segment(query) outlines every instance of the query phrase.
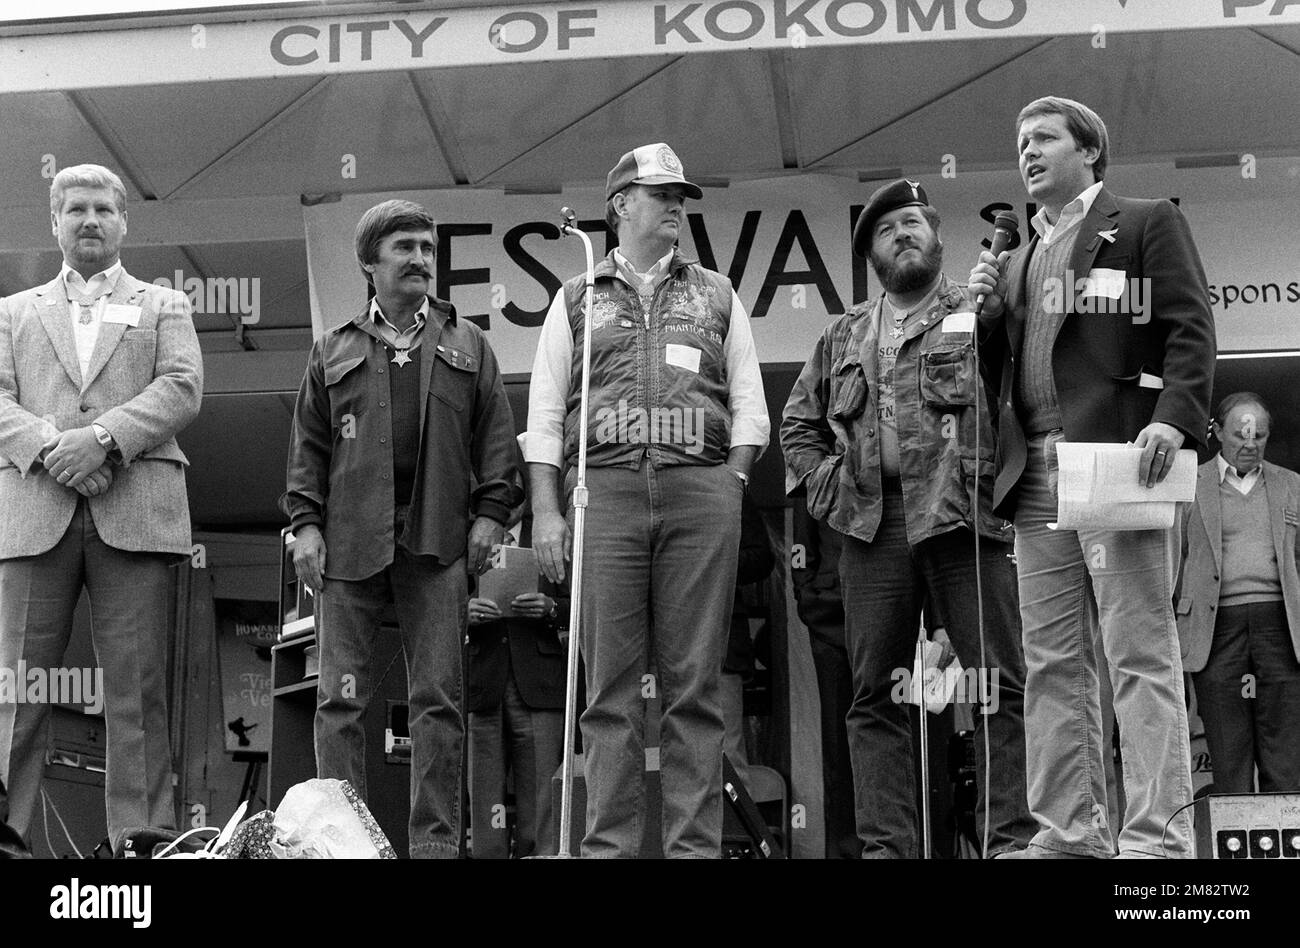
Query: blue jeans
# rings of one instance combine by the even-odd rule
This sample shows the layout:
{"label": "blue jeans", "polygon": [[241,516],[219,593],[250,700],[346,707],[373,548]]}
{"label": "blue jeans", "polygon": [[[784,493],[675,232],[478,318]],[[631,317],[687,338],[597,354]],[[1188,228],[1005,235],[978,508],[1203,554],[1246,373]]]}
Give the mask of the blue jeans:
{"label": "blue jeans", "polygon": [[[721,857],[723,719],[719,681],[728,638],[740,537],[741,483],[725,465],[654,468],[645,462],[639,470],[607,467],[589,468],[581,645],[586,670],[587,706],[581,718],[586,770],[587,826],[581,854],[594,857],[637,857],[644,823],[645,702],[655,688],[662,700],[660,763],[663,804],[663,849],[666,857]],[[657,682],[646,675],[650,658],[658,670]]]}
{"label": "blue jeans", "polygon": [[[1057,520],[1056,445],[1062,438],[1059,431],[1030,438],[1025,473],[1020,481],[1015,522],[1027,676],[1025,705],[1030,807],[1040,827],[1033,843],[1049,849],[1104,858],[1114,855],[1116,841],[1122,854],[1191,857],[1193,842],[1191,809],[1178,810],[1192,801],[1189,740],[1180,647],[1171,603],[1177,541],[1172,530],[1112,531],[1049,530],[1045,524]],[[1116,839],[1108,817],[1097,648],[1102,649],[1109,668],[1120,732],[1125,798],[1124,823]]]}
{"label": "blue jeans", "polygon": [[393,602],[401,634],[409,684],[409,725],[412,741],[410,835],[411,858],[455,858],[459,855],[463,741],[461,644],[467,621],[467,585],[464,559],[443,567],[431,557],[413,555],[398,546],[392,564],[373,576],[359,581],[327,580],[320,599],[319,645],[320,671],[314,732],[318,777],[349,780],[364,799],[366,792],[364,715],[377,681],[370,663],[385,604]]}
{"label": "blue jeans", "polygon": [[[919,841],[911,727],[906,705],[895,700],[899,669],[911,672],[923,605],[929,595],[928,621],[945,626],[962,667],[980,675],[980,649],[976,605],[974,535],[965,527],[926,539],[913,548],[908,545],[902,493],[884,491],[881,523],[871,543],[844,535],[840,564],[848,650],[853,680],[853,701],[846,718],[853,774],[857,830],[864,858],[917,858]],[[975,709],[977,779],[981,796],[976,818],[983,836],[985,787],[989,804],[989,855],[1025,846],[1034,829],[1025,800],[1025,745],[1023,725],[1023,667],[1014,570],[1008,544],[981,537],[980,547],[985,603],[985,650],[983,668],[997,673],[997,690],[989,694],[990,715]],[[983,746],[985,726],[989,734],[992,770],[985,773]]]}

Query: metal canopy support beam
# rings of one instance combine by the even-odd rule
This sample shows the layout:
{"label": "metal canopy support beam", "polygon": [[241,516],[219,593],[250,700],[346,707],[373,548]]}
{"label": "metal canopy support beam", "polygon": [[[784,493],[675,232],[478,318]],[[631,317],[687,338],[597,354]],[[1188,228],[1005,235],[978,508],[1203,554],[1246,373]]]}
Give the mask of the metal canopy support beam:
{"label": "metal canopy support beam", "polygon": [[838,147],[808,162],[805,167],[812,168],[921,111],[926,109],[955,93],[1055,41],[1056,36],[1039,41],[1027,49],[975,75],[963,79],[904,113],[897,116]]}
{"label": "metal canopy support beam", "polygon": [[111,157],[120,175],[128,181],[146,201],[157,200],[156,190],[126,144],[115,132],[112,125],[99,109],[91,97],[86,92],[68,91],[63,94],[77,113],[101,141]]}
{"label": "metal canopy support beam", "polygon": [[654,79],[683,60],[685,56],[675,56],[662,66],[652,71],[611,96],[583,115],[568,123],[545,138],[526,149],[475,180],[474,184],[480,184],[489,180],[511,165],[553,141],[595,114]]}
{"label": "metal canopy support beam", "polygon": [[449,115],[435,89],[427,88],[414,72],[407,72],[407,76],[446,165],[450,171],[454,182],[458,185],[465,185],[469,183],[467,163],[459,143],[452,131],[453,124]]}
{"label": "metal canopy support beam", "polygon": [[[214,276],[215,271],[204,259],[201,253],[196,247],[189,245],[178,245],[177,248],[186,261],[193,273],[207,284]],[[227,316],[231,322],[237,344],[246,351],[253,351],[257,348],[252,339],[247,336],[246,326],[238,315],[234,313],[228,313]]]}
{"label": "metal canopy support beam", "polygon": [[1250,29],[1249,31],[1263,40],[1284,50],[1294,56],[1300,57],[1300,51],[1276,38],[1266,33],[1259,29]]}
{"label": "metal canopy support beam", "polygon": [[[207,199],[192,201],[149,201],[130,208],[130,229],[123,243],[123,247],[174,246],[180,244],[302,242],[304,238],[301,206],[298,196],[267,196]],[[0,229],[0,254],[26,254],[52,249],[47,203],[5,208],[5,228]]]}
{"label": "metal canopy support beam", "polygon": [[184,190],[191,187],[205,178],[230,159],[263,137],[332,83],[334,77],[326,76],[316,81],[301,94],[221,154],[163,196],[164,199],[171,199]]}
{"label": "metal canopy support beam", "polygon": [[793,119],[795,112],[792,88],[789,75],[789,52],[784,50],[772,50],[767,53],[769,73],[771,79],[782,167],[786,169],[796,169],[800,167],[799,157],[800,145],[797,126]]}

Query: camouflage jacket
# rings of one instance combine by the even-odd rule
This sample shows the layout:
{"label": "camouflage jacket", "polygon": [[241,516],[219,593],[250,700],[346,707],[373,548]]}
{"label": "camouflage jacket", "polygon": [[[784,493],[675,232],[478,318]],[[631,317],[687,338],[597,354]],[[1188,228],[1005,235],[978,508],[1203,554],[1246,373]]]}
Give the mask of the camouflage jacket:
{"label": "camouflage jacket", "polygon": [[[973,342],[973,303],[966,288],[943,277],[934,300],[926,310],[907,316],[894,370],[895,411],[908,541],[912,544],[972,523],[972,498],[978,469],[981,535],[1006,542],[1012,539],[1011,525],[993,514],[994,404],[977,370]],[[809,514],[843,533],[870,543],[881,519],[880,447],[877,432],[879,299],[857,305],[831,322],[818,340],[785,405],[780,434],[785,459],[787,494],[806,492]],[[975,454],[976,400],[982,400],[979,416],[979,458]]]}

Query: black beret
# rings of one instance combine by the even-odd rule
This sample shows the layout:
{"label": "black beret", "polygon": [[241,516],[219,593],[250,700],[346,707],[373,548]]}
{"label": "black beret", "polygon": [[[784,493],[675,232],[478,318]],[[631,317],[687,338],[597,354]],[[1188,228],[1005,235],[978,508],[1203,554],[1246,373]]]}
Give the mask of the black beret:
{"label": "black beret", "polygon": [[875,223],[884,215],[898,209],[911,206],[928,206],[929,202],[925,191],[919,182],[899,179],[877,189],[871,196],[856,222],[852,237],[852,250],[860,256],[866,256],[869,250]]}

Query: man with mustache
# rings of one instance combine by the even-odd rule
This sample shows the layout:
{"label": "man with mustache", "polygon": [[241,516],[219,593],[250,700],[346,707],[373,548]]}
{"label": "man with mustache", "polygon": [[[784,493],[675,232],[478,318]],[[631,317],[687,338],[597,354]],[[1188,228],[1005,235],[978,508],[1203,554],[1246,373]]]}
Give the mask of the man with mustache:
{"label": "man with mustache", "polygon": [[1175,607],[1185,670],[1191,673],[1213,767],[1215,793],[1252,793],[1258,768],[1260,792],[1300,792],[1300,571],[1297,567],[1297,521],[1300,510],[1300,475],[1264,460],[1273,421],[1259,394],[1239,391],[1223,399],[1210,426],[1220,446],[1219,454],[1199,468],[1196,503],[1183,509],[1182,564]]}
{"label": "man with mustache", "polygon": [[[185,294],[137,280],[125,271],[118,252],[127,233],[126,190],[118,175],[99,165],[78,165],[58,171],[49,188],[52,227],[65,261],[55,280],[0,301],[0,670],[49,669],[60,665],[71,635],[74,612],[84,587],[89,601],[95,654],[103,673],[107,760],[105,787],[108,833],[117,851],[130,828],[175,826],[166,702],[168,620],[175,566],[187,561],[192,547],[184,468],[189,463],[174,438],[199,413],[203,376],[200,349]],[[49,701],[13,703],[0,696],[0,787],[9,784],[12,828],[30,836],[44,774]]]}
{"label": "man with mustache", "polygon": [[[853,228],[853,252],[867,256],[885,290],[877,300],[858,304],[826,327],[791,392],[780,428],[790,494],[805,493],[809,514],[841,533],[840,577],[854,696],[847,717],[858,835],[863,858],[916,858],[918,847],[911,727],[899,680],[910,681],[922,608],[928,597],[927,620],[941,614],[961,665],[978,673],[981,693],[959,696],[977,703],[976,759],[980,794],[979,825],[986,830],[989,857],[1026,845],[1034,827],[1024,799],[1023,668],[1009,525],[993,514],[991,496],[994,447],[991,406],[973,352],[974,307],[968,291],[941,273],[940,219],[919,183],[902,179],[882,186],[872,195]],[[976,528],[979,532],[985,627],[982,642],[976,603]],[[986,768],[983,739],[987,728],[991,759]],[[976,484],[980,495],[978,527],[974,503]]]}
{"label": "man with mustache", "polygon": [[[556,295],[543,327],[533,371],[526,448],[539,564],[549,579],[562,582],[572,547],[565,509],[575,481],[580,438],[587,439],[590,501],[586,516],[582,652],[585,661],[588,707],[581,717],[588,802],[584,857],[635,857],[642,847],[645,702],[657,692],[662,701],[660,770],[663,792],[662,850],[669,859],[721,857],[723,721],[720,691],[740,545],[741,503],[752,465],[768,441],[769,425],[758,363],[746,312],[727,279],[685,256],[676,246],[684,221],[684,199],[702,197],[700,187],[686,180],[678,157],[666,144],[656,142],[625,153],[607,177],[607,221],[620,245],[595,267],[589,425],[579,430],[585,276],[570,279]],[[649,417],[651,426],[621,421]],[[658,674],[646,678],[650,660]]]}
{"label": "man with mustache", "polygon": [[[998,454],[995,500],[999,514],[1014,518],[1026,665],[1026,726],[1029,804],[1040,826],[1027,858],[1110,858],[1117,848],[1122,858],[1192,856],[1190,750],[1182,674],[1172,602],[1177,550],[1169,530],[1057,530],[1057,446],[1061,441],[1132,444],[1142,448],[1137,480],[1148,487],[1167,477],[1179,447],[1204,439],[1215,361],[1215,335],[1205,275],[1185,217],[1171,201],[1119,198],[1103,185],[1109,149],[1106,125],[1093,110],[1073,100],[1048,95],[1023,107],[1015,124],[1021,176],[1030,197],[1041,205],[1030,242],[996,260],[985,250],[971,275],[970,287],[986,296],[981,354],[992,377],[1000,378]],[[1097,648],[1109,665],[1124,768],[1124,825],[1116,836],[1108,822]]]}
{"label": "man with mustache", "polygon": [[315,733],[318,776],[347,779],[365,796],[363,715],[382,669],[371,668],[371,653],[385,607],[391,603],[400,629],[409,685],[409,725],[412,738],[410,848],[412,858],[456,858],[460,846],[463,741],[461,646],[466,627],[467,571],[482,572],[493,545],[501,542],[512,508],[523,500],[522,473],[512,414],[494,355],[481,330],[429,293],[437,240],[434,220],[419,204],[393,199],[366,210],[355,232],[356,256],[374,296],[358,315],[315,340],[296,405],[284,505],[292,523],[294,567],[300,580],[318,592],[320,667]]}

